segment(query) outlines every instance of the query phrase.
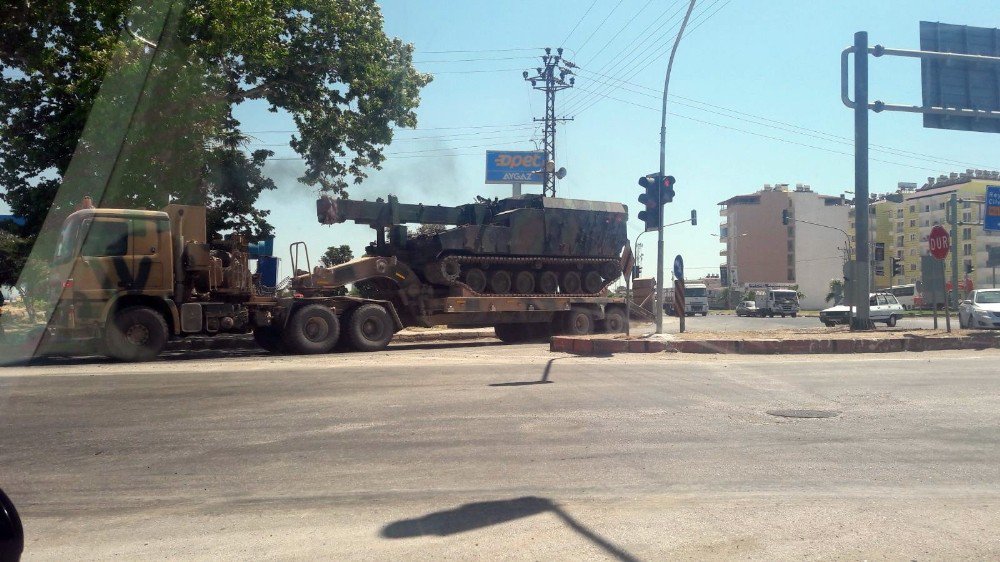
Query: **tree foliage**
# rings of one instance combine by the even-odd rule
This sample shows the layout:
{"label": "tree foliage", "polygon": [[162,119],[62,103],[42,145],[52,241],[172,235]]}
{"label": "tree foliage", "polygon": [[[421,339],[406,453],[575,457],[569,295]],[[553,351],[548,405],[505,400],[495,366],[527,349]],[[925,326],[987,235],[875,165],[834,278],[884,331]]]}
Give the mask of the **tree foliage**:
{"label": "tree foliage", "polygon": [[351,261],[354,257],[351,248],[347,245],[342,245],[338,246],[330,246],[320,259],[324,266],[329,267]]}
{"label": "tree foliage", "polygon": [[384,34],[382,14],[373,0],[13,0],[0,6],[0,196],[27,224],[19,234],[31,239],[38,234],[49,209],[65,214],[72,211],[72,202],[53,209],[58,189],[94,195],[100,207],[160,208],[169,201],[207,205],[212,233],[236,231],[257,237],[269,234],[268,211],[254,206],[261,192],[277,187],[262,171],[272,150],[247,151],[249,139],[233,110],[251,100],[290,115],[298,129],[289,146],[305,160],[303,183],[340,194],[384,162],[383,148],[392,141],[394,127],[415,127],[419,90],[431,80],[412,68],[412,47]]}

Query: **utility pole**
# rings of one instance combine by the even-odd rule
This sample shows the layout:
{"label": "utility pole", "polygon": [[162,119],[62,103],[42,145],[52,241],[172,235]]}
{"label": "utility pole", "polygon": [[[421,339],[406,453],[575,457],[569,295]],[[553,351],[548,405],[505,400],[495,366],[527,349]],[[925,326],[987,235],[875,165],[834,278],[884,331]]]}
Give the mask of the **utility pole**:
{"label": "utility pole", "polygon": [[556,127],[557,121],[571,121],[573,118],[557,118],[555,111],[555,95],[557,91],[573,87],[575,83],[575,78],[571,76],[576,65],[562,57],[563,49],[559,47],[556,55],[551,55],[551,48],[545,48],[545,54],[541,58],[544,66],[535,68],[536,74],[532,77],[527,70],[522,73],[524,80],[528,81],[534,89],[544,91],[546,98],[545,115],[543,119],[534,118],[534,122],[544,122],[543,141],[544,163],[541,171],[543,178],[543,196],[555,197],[555,180],[564,176],[565,172],[561,170],[557,173],[555,169],[555,147]]}
{"label": "utility pole", "polygon": [[854,37],[855,93],[854,121],[855,127],[855,239],[856,281],[854,285],[854,298],[857,314],[852,326],[853,329],[867,330],[871,328],[868,292],[870,283],[869,230],[869,205],[868,86],[868,36],[866,32],[857,32]]}
{"label": "utility pole", "polygon": [[[668,90],[672,67],[679,44],[696,2],[696,0],[690,0],[688,8],[675,40],[671,51],[665,76],[662,100],[661,127],[660,132],[659,172],[659,178],[665,177],[666,125]],[[657,248],[656,300],[656,333],[661,334],[663,330],[663,319],[664,263],[663,208],[662,201],[658,201],[658,206],[660,214],[658,231]],[[679,314],[683,315],[683,311],[678,311]]]}

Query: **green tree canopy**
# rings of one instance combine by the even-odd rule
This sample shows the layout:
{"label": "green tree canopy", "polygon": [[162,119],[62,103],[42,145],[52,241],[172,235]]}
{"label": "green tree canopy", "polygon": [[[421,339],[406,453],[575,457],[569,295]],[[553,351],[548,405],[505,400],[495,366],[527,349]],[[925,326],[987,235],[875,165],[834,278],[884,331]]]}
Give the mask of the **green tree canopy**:
{"label": "green tree canopy", "polygon": [[300,182],[342,195],[350,184],[362,182],[369,170],[380,168],[395,127],[415,127],[419,92],[431,79],[412,68],[412,46],[384,34],[382,14],[374,0],[11,0],[0,5],[0,198],[28,222],[19,234],[31,240],[40,230],[50,208],[64,214],[73,210],[71,202],[53,207],[58,189],[92,195],[101,207],[158,208],[169,201],[207,205],[212,233],[235,231],[259,237],[269,233],[268,211],[254,207],[260,192],[276,187],[261,171],[272,152],[268,150],[247,151],[248,139],[233,109],[254,99],[291,115],[297,129],[289,145],[306,163]]}
{"label": "green tree canopy", "polygon": [[350,261],[354,258],[351,248],[347,245],[341,245],[339,246],[330,246],[321,257],[321,261],[324,266],[328,267],[341,264]]}

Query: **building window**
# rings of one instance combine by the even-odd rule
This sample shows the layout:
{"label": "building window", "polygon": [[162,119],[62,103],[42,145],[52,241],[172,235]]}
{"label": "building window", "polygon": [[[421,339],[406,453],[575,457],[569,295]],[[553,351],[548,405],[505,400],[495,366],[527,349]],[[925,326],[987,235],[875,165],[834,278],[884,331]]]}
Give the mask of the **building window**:
{"label": "building window", "polygon": [[972,213],[970,212],[963,212],[962,219],[963,222],[971,222],[972,220]]}
{"label": "building window", "polygon": [[909,221],[909,225],[912,229],[912,227],[916,227],[917,223],[916,219],[912,219]]}
{"label": "building window", "polygon": [[795,281],[794,269],[788,269],[787,274],[787,280],[791,282]]}
{"label": "building window", "polygon": [[795,252],[794,251],[794,241],[792,240],[788,240],[787,249],[789,253]]}
{"label": "building window", "polygon": [[971,240],[972,236],[972,229],[970,228],[964,228],[963,231],[962,236],[962,240]]}
{"label": "building window", "polygon": [[925,205],[924,212],[928,212],[930,211],[930,207],[929,205]]}
{"label": "building window", "polygon": [[795,258],[794,254],[788,254],[787,258],[787,262],[789,266],[794,266],[795,264]]}
{"label": "building window", "polygon": [[903,246],[904,244],[904,237],[902,236],[898,236],[897,239],[896,245],[899,246]]}
{"label": "building window", "polygon": [[968,209],[971,208],[971,202],[967,201],[963,202],[963,207],[964,209]]}
{"label": "building window", "polygon": [[910,265],[909,263],[909,268],[911,271],[915,271],[917,268],[915,263],[911,263]]}
{"label": "building window", "polygon": [[[962,273],[969,272],[972,268],[972,260],[964,260],[963,268]],[[972,274],[968,274],[966,275],[970,275]]]}
{"label": "building window", "polygon": [[938,209],[940,210],[944,210],[946,208],[946,204],[945,202],[941,202],[939,205]]}
{"label": "building window", "polygon": [[912,234],[912,232],[909,236],[909,239],[911,242],[916,241],[916,234]]}
{"label": "building window", "polygon": [[963,254],[964,256],[968,256],[972,255],[972,244],[964,244],[963,247]]}
{"label": "building window", "polygon": [[903,232],[903,223],[897,223],[896,228],[896,232],[899,233]]}
{"label": "building window", "polygon": [[896,256],[898,259],[902,259],[904,251],[901,249],[900,249],[896,251]]}
{"label": "building window", "polygon": [[923,225],[925,227],[929,227],[930,225],[930,221],[925,219]]}
{"label": "building window", "polygon": [[[915,256],[917,255],[917,251],[914,247],[913,249],[910,249],[910,256]],[[900,257],[902,257],[901,255]]]}
{"label": "building window", "polygon": [[903,211],[902,209],[898,209],[896,212],[896,217],[901,219],[903,216]]}
{"label": "building window", "polygon": [[789,226],[787,228],[787,233],[789,238],[794,238],[794,228],[795,227]]}
{"label": "building window", "polygon": [[916,208],[915,205],[910,205],[909,208],[909,213],[914,213],[916,212]]}

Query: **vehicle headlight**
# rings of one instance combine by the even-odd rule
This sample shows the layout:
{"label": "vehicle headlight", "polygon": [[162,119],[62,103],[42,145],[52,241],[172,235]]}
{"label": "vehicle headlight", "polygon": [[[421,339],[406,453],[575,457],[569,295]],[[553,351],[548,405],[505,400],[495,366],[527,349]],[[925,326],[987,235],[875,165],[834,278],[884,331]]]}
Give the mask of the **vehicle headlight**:
{"label": "vehicle headlight", "polygon": [[975,314],[977,318],[984,319],[989,319],[992,317],[991,316],[990,312],[983,310],[977,310],[973,312]]}

